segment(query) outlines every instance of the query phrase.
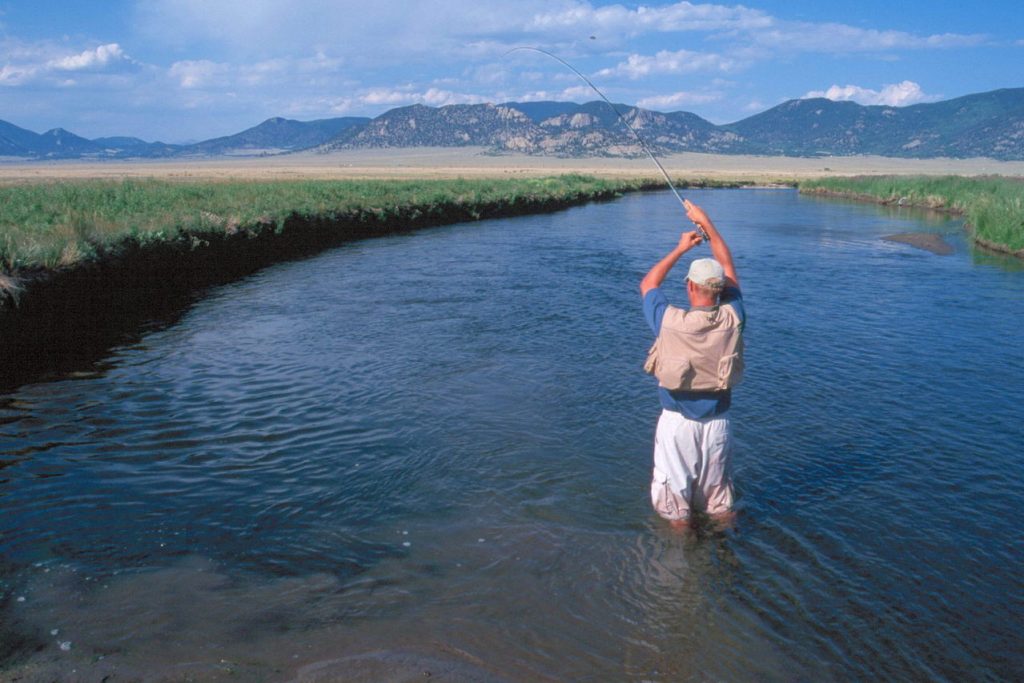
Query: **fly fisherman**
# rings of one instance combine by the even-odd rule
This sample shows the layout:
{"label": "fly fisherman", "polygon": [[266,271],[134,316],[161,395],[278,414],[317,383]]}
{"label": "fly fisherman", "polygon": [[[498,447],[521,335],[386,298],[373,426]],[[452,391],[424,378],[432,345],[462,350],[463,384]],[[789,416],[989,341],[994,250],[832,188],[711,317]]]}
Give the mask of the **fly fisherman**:
{"label": "fly fisherman", "polygon": [[670,305],[660,286],[681,256],[704,240],[698,231],[684,232],[675,248],[647,272],[640,285],[644,316],[656,336],[644,369],[658,379],[660,403],[663,409],[656,429],[651,497],[656,512],[674,526],[685,527],[691,523],[691,512],[703,511],[717,519],[728,517],[734,500],[731,478],[731,431],[729,415],[731,388],[741,380],[743,365],[743,331],[745,316],[738,280],[730,251],[711,220],[701,208],[686,200],[684,204],[688,218],[706,233],[713,257],[693,260],[686,279],[689,310]]}

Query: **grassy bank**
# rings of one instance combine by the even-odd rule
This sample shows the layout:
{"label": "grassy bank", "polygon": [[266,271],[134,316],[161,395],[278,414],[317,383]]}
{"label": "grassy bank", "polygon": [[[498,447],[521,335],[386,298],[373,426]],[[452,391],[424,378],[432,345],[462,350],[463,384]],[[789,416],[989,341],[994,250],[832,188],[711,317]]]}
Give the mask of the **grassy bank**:
{"label": "grassy bank", "polygon": [[0,273],[11,275],[27,270],[64,268],[148,244],[187,241],[200,247],[206,238],[244,230],[252,236],[283,230],[289,221],[346,222],[386,221],[441,222],[447,214],[472,218],[486,214],[515,213],[516,207],[549,204],[571,204],[641,188],[642,181],[599,179],[578,174],[553,177],[500,180],[347,181],[183,182],[148,180],[54,182],[0,187]]}
{"label": "grassy bank", "polygon": [[999,177],[924,176],[864,176],[860,177],[839,177],[800,182],[800,192],[835,195],[890,204],[925,207],[964,216],[976,242],[984,246],[1024,256],[1024,179]]}
{"label": "grassy bank", "polygon": [[425,227],[495,217],[552,211],[653,186],[649,180],[617,180],[568,175],[544,178],[396,181],[344,180],[182,182],[149,180],[50,182],[0,187],[0,389],[51,373],[61,374],[89,367],[111,347],[132,338],[140,327],[176,317],[202,289],[231,281],[283,260],[305,257],[352,240],[395,234]]}

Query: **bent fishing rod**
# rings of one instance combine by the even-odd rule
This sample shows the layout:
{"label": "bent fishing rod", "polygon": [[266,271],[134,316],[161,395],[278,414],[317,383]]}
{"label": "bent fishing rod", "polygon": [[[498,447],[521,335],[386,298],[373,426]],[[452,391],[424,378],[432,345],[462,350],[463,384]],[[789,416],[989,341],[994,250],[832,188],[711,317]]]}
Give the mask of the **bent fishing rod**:
{"label": "bent fishing rod", "polygon": [[[534,51],[551,57],[571,70],[599,95],[604,102],[608,105],[627,129],[636,137],[642,148],[658,168],[674,195],[686,211],[685,199],[679,194],[668,173],[637,130],[631,125],[617,108],[590,79],[569,63],[556,55],[540,48],[529,46],[521,46],[512,49],[505,53],[507,55],[513,52],[523,50]],[[700,236],[704,242],[709,242],[709,236],[700,224],[694,223]]]}

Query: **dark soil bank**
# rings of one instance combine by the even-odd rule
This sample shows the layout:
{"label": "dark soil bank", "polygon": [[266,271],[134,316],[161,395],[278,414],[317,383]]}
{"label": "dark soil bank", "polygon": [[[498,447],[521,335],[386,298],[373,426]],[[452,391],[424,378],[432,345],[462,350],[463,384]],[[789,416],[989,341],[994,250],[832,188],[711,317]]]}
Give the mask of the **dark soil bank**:
{"label": "dark soil bank", "polygon": [[171,323],[205,288],[237,279],[276,262],[307,256],[352,240],[405,232],[432,226],[533,213],[550,212],[591,201],[612,199],[620,193],[611,190],[563,198],[525,198],[474,205],[462,204],[434,205],[428,208],[409,206],[385,212],[366,209],[341,217],[291,216],[279,230],[271,226],[255,226],[217,233],[182,233],[167,241],[142,244],[127,242],[93,260],[67,269],[19,273],[16,293],[0,291],[0,388],[10,387],[50,373],[59,374],[88,367],[115,345],[133,340],[150,326]]}

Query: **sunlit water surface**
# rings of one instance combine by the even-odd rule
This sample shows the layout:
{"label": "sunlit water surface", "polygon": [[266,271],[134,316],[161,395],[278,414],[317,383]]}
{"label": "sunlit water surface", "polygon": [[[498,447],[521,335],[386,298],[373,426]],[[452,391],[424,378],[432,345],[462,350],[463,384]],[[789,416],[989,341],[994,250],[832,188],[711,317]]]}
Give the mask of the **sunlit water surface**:
{"label": "sunlit water surface", "polygon": [[[1018,263],[971,253],[954,221],[799,197],[793,190],[690,192],[717,220],[735,252],[747,304],[747,378],[733,398],[739,519],[732,530],[676,534],[652,514],[648,496],[653,427],[659,410],[652,381],[639,370],[650,336],[641,315],[637,281],[674,243],[682,224],[671,194],[637,195],[554,214],[455,226],[351,244],[308,260],[282,264],[213,291],[169,325],[158,325],[89,371],[0,395],[0,676],[99,681],[104,676],[256,680],[415,679],[438,674],[457,680],[809,680],[1012,679],[1024,675],[1024,578],[1022,429],[1024,276]],[[957,253],[942,257],[879,238],[916,229],[944,233]],[[682,264],[668,284],[671,298],[683,299]]]}

